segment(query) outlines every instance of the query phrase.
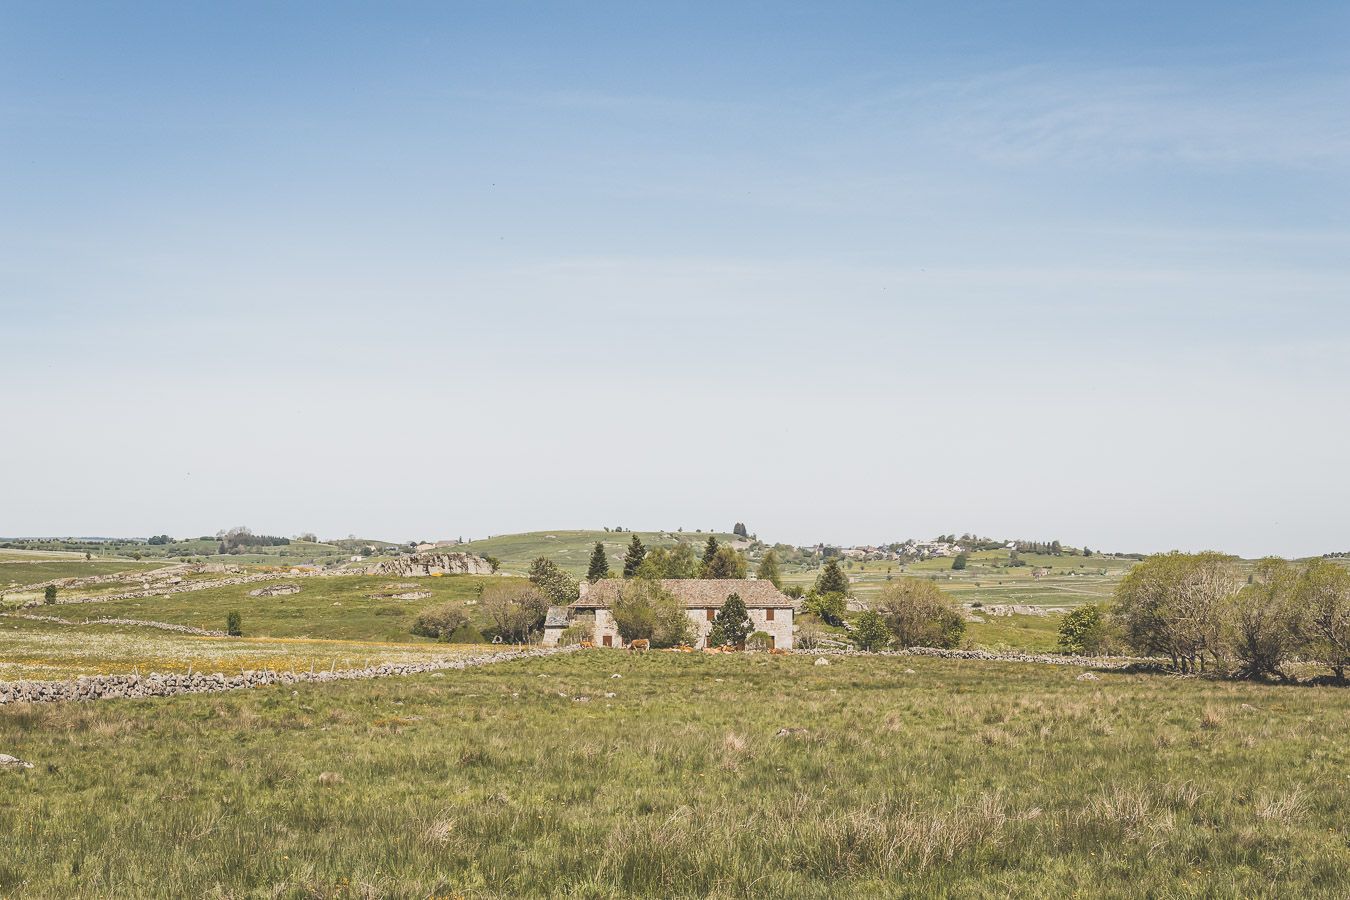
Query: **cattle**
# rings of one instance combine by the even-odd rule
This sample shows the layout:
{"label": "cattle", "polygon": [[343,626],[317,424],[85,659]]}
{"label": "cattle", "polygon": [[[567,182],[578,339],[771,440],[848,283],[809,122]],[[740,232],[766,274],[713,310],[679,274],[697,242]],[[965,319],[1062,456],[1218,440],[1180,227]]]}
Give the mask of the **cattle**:
{"label": "cattle", "polygon": [[645,652],[650,649],[650,643],[649,639],[636,639],[630,643],[629,647],[630,651]]}

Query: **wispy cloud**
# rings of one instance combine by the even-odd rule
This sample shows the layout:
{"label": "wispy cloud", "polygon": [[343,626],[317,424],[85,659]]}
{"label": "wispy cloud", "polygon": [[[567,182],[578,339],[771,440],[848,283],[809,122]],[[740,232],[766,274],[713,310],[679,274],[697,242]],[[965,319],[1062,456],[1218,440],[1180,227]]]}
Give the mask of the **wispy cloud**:
{"label": "wispy cloud", "polygon": [[1338,74],[1312,82],[1306,74],[1295,80],[1247,70],[1102,69],[1069,71],[1043,67],[1031,67],[928,85],[892,94],[880,102],[886,107],[915,114],[916,127],[931,138],[995,162],[1013,164],[1053,161],[1085,164],[1171,162],[1200,165],[1272,164],[1285,166],[1346,168],[1350,163],[1350,79]]}

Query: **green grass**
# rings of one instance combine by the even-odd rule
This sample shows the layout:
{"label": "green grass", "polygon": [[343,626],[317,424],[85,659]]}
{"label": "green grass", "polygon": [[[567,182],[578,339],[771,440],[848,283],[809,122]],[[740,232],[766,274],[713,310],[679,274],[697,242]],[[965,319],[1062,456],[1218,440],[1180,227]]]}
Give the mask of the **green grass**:
{"label": "green grass", "polygon": [[23,851],[0,856],[0,895],[15,897],[709,896],[826,897],[861,896],[1342,897],[1350,893],[1350,850],[1347,846],[1350,692],[1115,674],[1080,683],[1071,668],[856,656],[816,668],[809,657],[646,655],[593,651],[428,677],[134,701],[0,708],[0,749],[35,763],[33,770],[0,772],[0,831]]}
{"label": "green grass", "polygon": [[[53,614],[72,619],[111,617],[158,621],[213,630],[224,629],[226,614],[234,609],[241,613],[245,635],[256,636],[414,642],[428,640],[412,636],[409,630],[417,614],[429,606],[447,602],[471,603],[465,608],[475,622],[486,625],[474,603],[483,585],[505,579],[476,576],[450,576],[401,579],[371,576],[330,576],[243,584],[139,599],[56,606]],[[289,582],[301,587],[300,593],[273,597],[250,597],[249,591]],[[372,595],[406,591],[431,592],[431,598],[412,601],[377,599]],[[392,588],[397,584],[412,588]]]}
{"label": "green grass", "polygon": [[25,585],[63,578],[79,578],[120,573],[133,573],[161,568],[167,563],[163,561],[139,562],[131,560],[120,561],[72,559],[42,559],[38,561],[0,561],[0,593],[15,585]]}
{"label": "green grass", "polygon": [[[632,537],[636,533],[646,547],[673,546],[679,543],[692,543],[701,558],[703,547],[709,536],[709,532],[607,532],[600,530],[557,530],[505,535],[470,542],[447,550],[469,552],[499,559],[503,571],[524,573],[535,558],[545,556],[574,575],[584,577],[594,545],[598,540],[604,544],[611,570],[617,573],[622,570],[623,558]],[[715,533],[720,544],[739,540],[738,536],[728,533]]]}

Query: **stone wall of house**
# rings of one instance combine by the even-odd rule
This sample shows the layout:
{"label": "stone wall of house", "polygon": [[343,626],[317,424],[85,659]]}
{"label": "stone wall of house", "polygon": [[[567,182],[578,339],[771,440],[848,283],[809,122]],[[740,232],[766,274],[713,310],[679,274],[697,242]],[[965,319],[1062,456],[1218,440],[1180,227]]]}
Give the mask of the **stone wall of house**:
{"label": "stone wall of house", "polygon": [[[750,608],[748,612],[755,631],[763,631],[773,636],[775,648],[793,649],[793,611],[788,608],[774,609],[774,621],[768,621],[766,608]],[[604,646],[604,636],[609,636],[613,647],[624,646],[610,609],[597,609],[594,642],[596,646]],[[708,608],[687,608],[687,613],[696,630],[697,635],[696,648],[706,647],[713,623],[708,618]]]}

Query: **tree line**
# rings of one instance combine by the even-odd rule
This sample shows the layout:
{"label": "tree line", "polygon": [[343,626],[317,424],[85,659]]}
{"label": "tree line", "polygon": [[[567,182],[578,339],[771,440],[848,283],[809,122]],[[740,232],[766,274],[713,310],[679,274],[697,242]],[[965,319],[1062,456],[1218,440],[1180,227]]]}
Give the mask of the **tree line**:
{"label": "tree line", "polygon": [[[715,536],[709,535],[700,558],[690,543],[681,542],[671,547],[646,548],[638,535],[633,533],[623,559],[621,572],[624,579],[639,578],[649,580],[676,579],[743,579],[747,577],[749,566],[745,556],[730,546],[719,543]],[[595,542],[588,565],[587,580],[594,583],[614,576],[603,542]],[[757,577],[781,588],[781,578],[778,557],[771,548],[762,556],[756,572]]]}
{"label": "tree line", "polygon": [[1291,664],[1302,660],[1327,667],[1337,683],[1344,683],[1350,664],[1350,569],[1321,558],[1302,565],[1271,557],[1259,561],[1244,579],[1234,557],[1214,552],[1194,553],[1175,552],[1148,557],[1128,573],[1116,590],[1112,607],[1083,606],[1065,616],[1060,628],[1060,648],[1068,652],[1091,653],[1121,649],[1145,656],[1163,656],[1181,673],[1212,671],[1237,677],[1292,679]]}

